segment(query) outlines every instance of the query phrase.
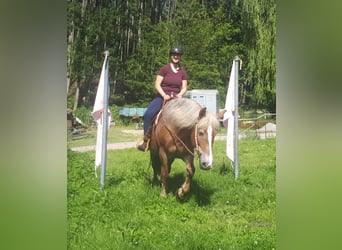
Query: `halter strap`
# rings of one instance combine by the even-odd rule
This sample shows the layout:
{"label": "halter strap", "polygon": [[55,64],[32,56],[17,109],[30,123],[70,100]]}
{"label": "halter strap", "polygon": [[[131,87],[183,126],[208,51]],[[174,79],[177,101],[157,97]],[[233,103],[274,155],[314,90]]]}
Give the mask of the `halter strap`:
{"label": "halter strap", "polygon": [[198,148],[198,140],[197,133],[198,129],[198,125],[196,122],[195,129],[195,143],[196,147],[195,150],[198,150],[199,146]]}

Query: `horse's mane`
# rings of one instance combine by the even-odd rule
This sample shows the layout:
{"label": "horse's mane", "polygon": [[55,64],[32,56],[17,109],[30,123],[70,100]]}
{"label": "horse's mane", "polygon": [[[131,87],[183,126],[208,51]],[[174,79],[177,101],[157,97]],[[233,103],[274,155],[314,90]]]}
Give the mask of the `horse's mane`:
{"label": "horse's mane", "polygon": [[[168,124],[173,124],[177,128],[191,128],[195,126],[198,121],[199,112],[202,108],[201,105],[194,100],[186,98],[177,98],[179,99],[172,100],[166,103],[166,104],[163,108],[163,117],[164,121]],[[219,126],[218,122],[215,115],[207,111],[205,117],[199,122],[198,126],[205,126],[212,125],[213,128],[217,130]]]}
{"label": "horse's mane", "polygon": [[214,130],[218,131],[219,127],[219,122],[216,117],[217,116],[213,114],[208,111],[207,110],[206,116],[201,119],[198,123],[198,128],[204,128],[204,129],[208,127],[208,125],[211,125]]}

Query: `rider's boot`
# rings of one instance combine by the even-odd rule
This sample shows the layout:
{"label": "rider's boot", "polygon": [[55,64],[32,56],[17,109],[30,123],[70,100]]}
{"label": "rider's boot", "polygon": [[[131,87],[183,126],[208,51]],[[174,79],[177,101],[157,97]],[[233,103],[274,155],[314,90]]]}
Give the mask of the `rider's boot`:
{"label": "rider's boot", "polygon": [[141,140],[141,141],[138,142],[137,146],[136,146],[138,150],[145,152],[145,151],[149,150],[149,146],[151,134],[151,126],[146,133]]}

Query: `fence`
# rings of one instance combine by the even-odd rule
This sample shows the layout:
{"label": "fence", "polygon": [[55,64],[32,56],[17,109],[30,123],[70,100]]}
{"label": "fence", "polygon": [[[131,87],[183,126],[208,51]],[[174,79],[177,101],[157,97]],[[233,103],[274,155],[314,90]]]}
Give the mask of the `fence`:
{"label": "fence", "polygon": [[258,138],[262,139],[271,138],[275,138],[276,136],[276,114],[274,113],[265,113],[255,118],[239,118],[239,128],[240,126],[239,134],[239,138]]}

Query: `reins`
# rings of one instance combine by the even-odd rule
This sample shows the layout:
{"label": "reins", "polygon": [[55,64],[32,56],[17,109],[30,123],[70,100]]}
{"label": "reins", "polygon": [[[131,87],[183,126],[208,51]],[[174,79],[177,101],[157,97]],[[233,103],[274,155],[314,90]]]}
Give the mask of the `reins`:
{"label": "reins", "polygon": [[[186,145],[182,140],[182,139],[177,136],[176,134],[172,133],[172,132],[166,125],[165,123],[164,126],[168,131],[173,138],[178,140],[191,155],[194,156],[194,154]],[[196,146],[195,150],[198,150],[197,132],[197,124],[196,122],[195,131],[195,140]]]}

